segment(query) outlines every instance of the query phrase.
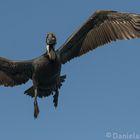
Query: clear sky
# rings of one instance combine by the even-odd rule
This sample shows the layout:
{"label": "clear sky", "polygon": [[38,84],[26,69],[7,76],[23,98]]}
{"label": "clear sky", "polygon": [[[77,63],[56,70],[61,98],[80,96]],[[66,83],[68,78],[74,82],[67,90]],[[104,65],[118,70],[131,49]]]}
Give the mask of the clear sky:
{"label": "clear sky", "polygon": [[[52,101],[52,97],[43,99],[39,99],[40,113],[38,120],[34,120],[33,115],[33,99],[23,94],[24,90],[31,86],[31,81],[24,85],[11,88],[0,87],[0,140],[36,140],[40,139],[59,140],[107,140],[106,132],[129,133],[134,132],[140,134],[140,53],[140,40],[138,39],[128,41],[119,41],[97,49],[94,51],[63,66],[62,74],[67,74],[67,79],[60,91],[59,104],[58,108],[55,111]],[[140,0],[126,0],[68,0],[14,0],[0,0],[0,56],[15,60],[20,60],[31,59],[41,55],[45,50],[45,37],[47,32],[54,32],[57,37],[57,47],[61,46],[70,34],[82,24],[91,14],[97,10],[106,10],[110,9],[119,11],[136,13],[140,13]]]}

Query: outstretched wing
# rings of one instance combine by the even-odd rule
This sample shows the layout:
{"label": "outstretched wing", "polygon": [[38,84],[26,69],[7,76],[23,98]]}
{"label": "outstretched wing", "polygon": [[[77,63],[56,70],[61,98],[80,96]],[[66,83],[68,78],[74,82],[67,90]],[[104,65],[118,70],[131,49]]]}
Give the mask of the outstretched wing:
{"label": "outstretched wing", "polygon": [[97,11],[88,19],[84,25],[71,35],[63,45],[57,51],[58,54],[60,59],[63,64],[75,57],[81,56],[89,51],[94,49],[98,47],[99,46],[103,45],[112,41],[127,39],[137,38],[140,37],[140,15],[136,14],[128,13],[120,13],[116,11]]}
{"label": "outstretched wing", "polygon": [[0,57],[0,85],[8,86],[12,86],[19,85],[25,83],[31,78],[32,78],[33,69],[32,62],[33,61],[13,61]]}

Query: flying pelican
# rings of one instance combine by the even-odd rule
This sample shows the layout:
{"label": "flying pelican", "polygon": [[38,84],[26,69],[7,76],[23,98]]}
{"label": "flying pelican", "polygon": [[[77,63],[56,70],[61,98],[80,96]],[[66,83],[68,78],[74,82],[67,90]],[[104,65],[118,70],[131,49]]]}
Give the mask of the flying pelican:
{"label": "flying pelican", "polygon": [[0,57],[0,85],[13,87],[14,86],[26,83],[30,78],[33,84],[30,88],[25,91],[25,94],[34,97],[34,116],[36,119],[39,113],[39,109],[37,99],[37,97],[45,97],[53,95],[54,106],[57,107],[58,103],[59,90],[65,80],[66,75],[61,75],[61,66],[69,61],[74,58],[82,55],[98,47],[111,42],[111,41],[122,40],[128,40],[134,38],[140,38],[140,15],[131,13],[123,13],[115,11],[104,11],[100,10],[102,11],[97,11],[91,16],[89,18],[81,27],[72,34],[61,47],[55,50],[56,40],[56,36],[51,32],[47,34],[46,39],[46,52],[42,55],[34,59],[25,61],[14,61],[4,58]]}

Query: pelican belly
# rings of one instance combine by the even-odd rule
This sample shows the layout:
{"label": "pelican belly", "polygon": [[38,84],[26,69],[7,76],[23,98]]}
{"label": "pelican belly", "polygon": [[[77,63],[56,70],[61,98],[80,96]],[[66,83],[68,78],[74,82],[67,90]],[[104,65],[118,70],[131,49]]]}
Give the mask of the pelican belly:
{"label": "pelican belly", "polygon": [[39,63],[37,63],[37,65],[35,69],[35,73],[34,78],[37,84],[37,85],[45,87],[43,86],[47,87],[49,85],[50,85],[55,82],[60,75],[61,69],[61,63],[56,59],[55,61],[51,61],[47,55],[46,57],[40,58]]}

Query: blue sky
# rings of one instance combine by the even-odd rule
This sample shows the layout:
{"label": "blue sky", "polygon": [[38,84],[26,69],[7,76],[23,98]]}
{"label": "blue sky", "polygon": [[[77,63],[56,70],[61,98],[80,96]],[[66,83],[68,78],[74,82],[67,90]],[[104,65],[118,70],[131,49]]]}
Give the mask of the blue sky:
{"label": "blue sky", "polygon": [[[97,49],[80,58],[74,60],[63,66],[62,74],[67,74],[67,79],[60,91],[59,104],[58,108],[55,111],[52,101],[52,97],[39,100],[40,114],[38,119],[34,121],[33,114],[33,99],[23,94],[24,91],[31,85],[31,81],[24,85],[11,88],[0,87],[0,140],[18,140],[32,139],[36,140],[40,139],[63,140],[83,140],[87,139],[91,140],[98,139],[106,140],[106,132],[130,133],[134,132],[140,134],[140,127],[139,123],[140,119],[140,57],[140,40],[138,39],[128,41],[119,41]],[[81,1],[71,0],[70,1],[62,0],[57,1],[53,0],[11,0],[0,0],[0,56],[15,60],[20,60],[31,59],[41,55],[45,50],[45,37],[47,32],[54,32],[57,37],[57,47],[61,46],[70,34],[77,29],[94,11],[101,9],[109,9],[126,12],[140,13],[140,1],[127,0],[85,0]]]}

